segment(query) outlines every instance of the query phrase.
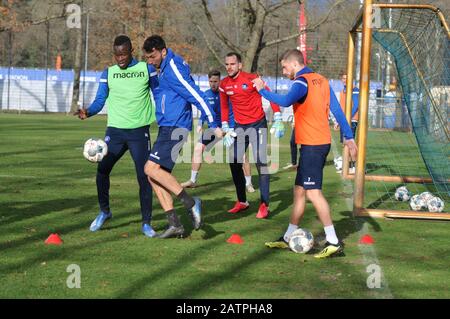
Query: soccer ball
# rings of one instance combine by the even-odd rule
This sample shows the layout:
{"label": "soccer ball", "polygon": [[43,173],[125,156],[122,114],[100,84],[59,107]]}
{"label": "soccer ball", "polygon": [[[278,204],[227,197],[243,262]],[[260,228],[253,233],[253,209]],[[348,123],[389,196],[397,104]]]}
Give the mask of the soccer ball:
{"label": "soccer ball", "polygon": [[442,212],[444,208],[444,203],[442,199],[438,197],[434,197],[427,201],[428,212]]}
{"label": "soccer ball", "polygon": [[426,204],[427,204],[429,200],[430,200],[435,196],[429,192],[424,192],[419,195],[422,199],[423,199]]}
{"label": "soccer ball", "polygon": [[419,211],[426,208],[427,206],[427,205],[423,198],[419,195],[413,195],[410,200],[410,207],[415,211]]}
{"label": "soccer ball", "polygon": [[296,253],[305,253],[307,252],[313,247],[314,243],[314,239],[312,233],[305,229],[298,228],[298,229],[293,232],[290,237],[289,241],[289,245],[290,249]]}
{"label": "soccer ball", "polygon": [[88,161],[93,162],[101,162],[103,158],[107,155],[108,149],[108,147],[106,143],[101,139],[94,138],[90,138],[85,142],[83,150],[83,155]]}
{"label": "soccer ball", "polygon": [[395,196],[396,200],[406,202],[404,201],[408,201],[411,197],[411,194],[407,188],[405,187],[407,186],[402,186],[398,188],[397,188],[395,192]]}
{"label": "soccer ball", "polygon": [[337,171],[341,171],[343,166],[343,161],[341,156],[340,156],[336,158],[334,158],[334,165]]}

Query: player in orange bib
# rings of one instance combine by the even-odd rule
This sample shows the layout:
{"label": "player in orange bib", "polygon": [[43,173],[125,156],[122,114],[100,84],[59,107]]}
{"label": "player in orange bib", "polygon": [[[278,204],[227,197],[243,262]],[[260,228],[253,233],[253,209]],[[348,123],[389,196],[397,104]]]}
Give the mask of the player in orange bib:
{"label": "player in orange bib", "polygon": [[330,109],[342,129],[345,138],[344,142],[348,147],[352,158],[356,158],[357,149],[351,129],[326,78],[306,67],[302,53],[298,50],[287,50],[280,60],[284,75],[294,81],[287,95],[275,94],[264,89],[264,82],[260,77],[252,81],[261,95],[268,100],[277,104],[281,107],[288,107],[293,104],[295,123],[295,138],[296,144],[300,144],[300,158],[294,190],[294,204],[288,228],[284,235],[276,241],[265,244],[271,248],[287,248],[291,233],[296,230],[304,214],[307,197],[311,201],[324,227],[327,242],[323,250],[314,256],[318,259],[343,254],[343,243],[338,239],[334,228],[328,203],[322,192],[323,169],[331,146],[331,134],[328,120]]}

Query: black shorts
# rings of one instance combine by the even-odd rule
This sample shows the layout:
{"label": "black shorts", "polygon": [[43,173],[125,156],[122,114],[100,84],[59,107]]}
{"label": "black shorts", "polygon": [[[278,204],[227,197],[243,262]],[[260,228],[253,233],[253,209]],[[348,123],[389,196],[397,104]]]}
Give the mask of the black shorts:
{"label": "black shorts", "polygon": [[237,136],[233,145],[233,151],[229,153],[229,163],[244,163],[244,156],[250,144],[252,147],[253,157],[256,161],[256,164],[260,166],[266,166],[268,162],[267,155],[268,133],[267,122],[265,118],[257,122],[245,125],[236,123],[235,128],[235,132]]}
{"label": "black shorts", "polygon": [[297,174],[296,178],[295,185],[301,186],[305,189],[322,189],[323,171],[330,148],[331,144],[325,144],[323,145],[302,145],[300,149],[300,154],[299,165],[297,169]]}
{"label": "black shorts", "polygon": [[160,165],[161,167],[170,172],[173,170],[176,161],[178,156],[181,151],[184,144],[187,140],[190,131],[184,128],[163,126],[158,128],[159,129],[157,138],[152,148],[150,153],[149,160]]}

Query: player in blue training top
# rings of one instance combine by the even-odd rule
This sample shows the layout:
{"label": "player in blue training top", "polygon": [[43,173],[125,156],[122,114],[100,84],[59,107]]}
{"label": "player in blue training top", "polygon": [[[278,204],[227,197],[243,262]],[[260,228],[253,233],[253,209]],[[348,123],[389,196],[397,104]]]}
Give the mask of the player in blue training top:
{"label": "player in blue training top", "polygon": [[184,228],[180,222],[174,208],[171,193],[177,196],[183,204],[192,220],[194,229],[198,230],[201,225],[201,199],[190,197],[171,173],[178,155],[192,128],[192,104],[196,106],[205,116],[211,128],[215,129],[216,138],[222,138],[223,133],[214,121],[215,115],[214,110],[209,107],[204,94],[195,84],[190,73],[190,67],[183,59],[167,47],[163,38],[157,35],[153,35],[146,39],[143,46],[144,55],[148,63],[152,65],[158,69],[159,87],[155,90],[156,110],[156,115],[159,128],[157,139],[151,150],[149,159],[145,167],[145,171],[162,207],[166,214],[170,225],[158,238],[181,237],[184,233]]}
{"label": "player in blue training top", "polygon": [[139,191],[142,219],[142,231],[146,236],[151,237],[157,235],[151,226],[152,208],[152,190],[147,180],[147,176],[144,172],[144,166],[148,158],[150,149],[150,138],[149,129],[150,125],[155,119],[155,108],[152,97],[152,92],[158,85],[157,74],[155,69],[144,62],[139,62],[132,57],[133,49],[129,37],[122,35],[115,38],[113,47],[114,57],[117,64],[105,70],[101,76],[97,94],[95,99],[88,109],[80,109],[74,114],[83,120],[99,113],[106,103],[108,110],[108,122],[104,140],[108,146],[108,155],[98,164],[96,180],[100,212],[89,228],[92,232],[100,229],[105,221],[112,217],[109,202],[110,174],[114,166],[128,149],[134,162],[139,186]]}
{"label": "player in blue training top", "polygon": [[[208,129],[204,132],[195,147],[192,159],[192,163],[191,178],[180,185],[184,188],[193,188],[197,187],[197,179],[201,166],[203,153],[205,150],[210,151],[219,140],[215,137],[213,128],[212,130],[208,124]],[[221,118],[219,87],[221,75],[219,70],[214,70],[208,73],[208,77],[210,89],[204,92],[208,103],[213,109],[215,113],[215,123],[219,128],[222,125]],[[246,183],[247,192],[255,192],[251,180],[251,171],[250,164],[247,159],[247,157],[245,157],[243,166]],[[203,113],[198,122],[197,131],[198,133],[202,133],[203,129],[203,123],[207,122],[204,114]],[[230,107],[229,112],[230,120],[229,127],[234,129],[234,117],[232,107]]]}

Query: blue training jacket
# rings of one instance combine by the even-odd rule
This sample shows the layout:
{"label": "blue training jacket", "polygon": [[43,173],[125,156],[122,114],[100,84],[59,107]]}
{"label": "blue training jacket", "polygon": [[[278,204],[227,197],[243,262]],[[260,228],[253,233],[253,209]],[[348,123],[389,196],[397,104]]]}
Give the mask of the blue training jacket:
{"label": "blue training jacket", "polygon": [[203,115],[211,128],[216,128],[217,126],[214,120],[215,116],[214,110],[208,105],[204,94],[195,83],[190,74],[190,67],[182,58],[174,53],[171,49],[167,49],[167,56],[162,60],[159,76],[159,87],[153,91],[156,104],[156,115],[158,126],[171,126],[183,128],[190,130],[192,129],[192,108],[191,104],[195,105]]}
{"label": "blue training jacket", "polygon": [[[215,114],[214,120],[218,128],[222,126],[221,117],[220,95],[219,92],[220,91],[214,92],[210,89],[204,92],[206,99],[206,101],[213,110],[214,110]],[[234,128],[235,125],[234,116],[232,109],[231,103],[229,103],[229,119],[228,123],[230,128]],[[205,115],[202,114],[202,115],[199,120],[199,125],[202,125],[206,120]],[[209,124],[208,127],[210,127]]]}

